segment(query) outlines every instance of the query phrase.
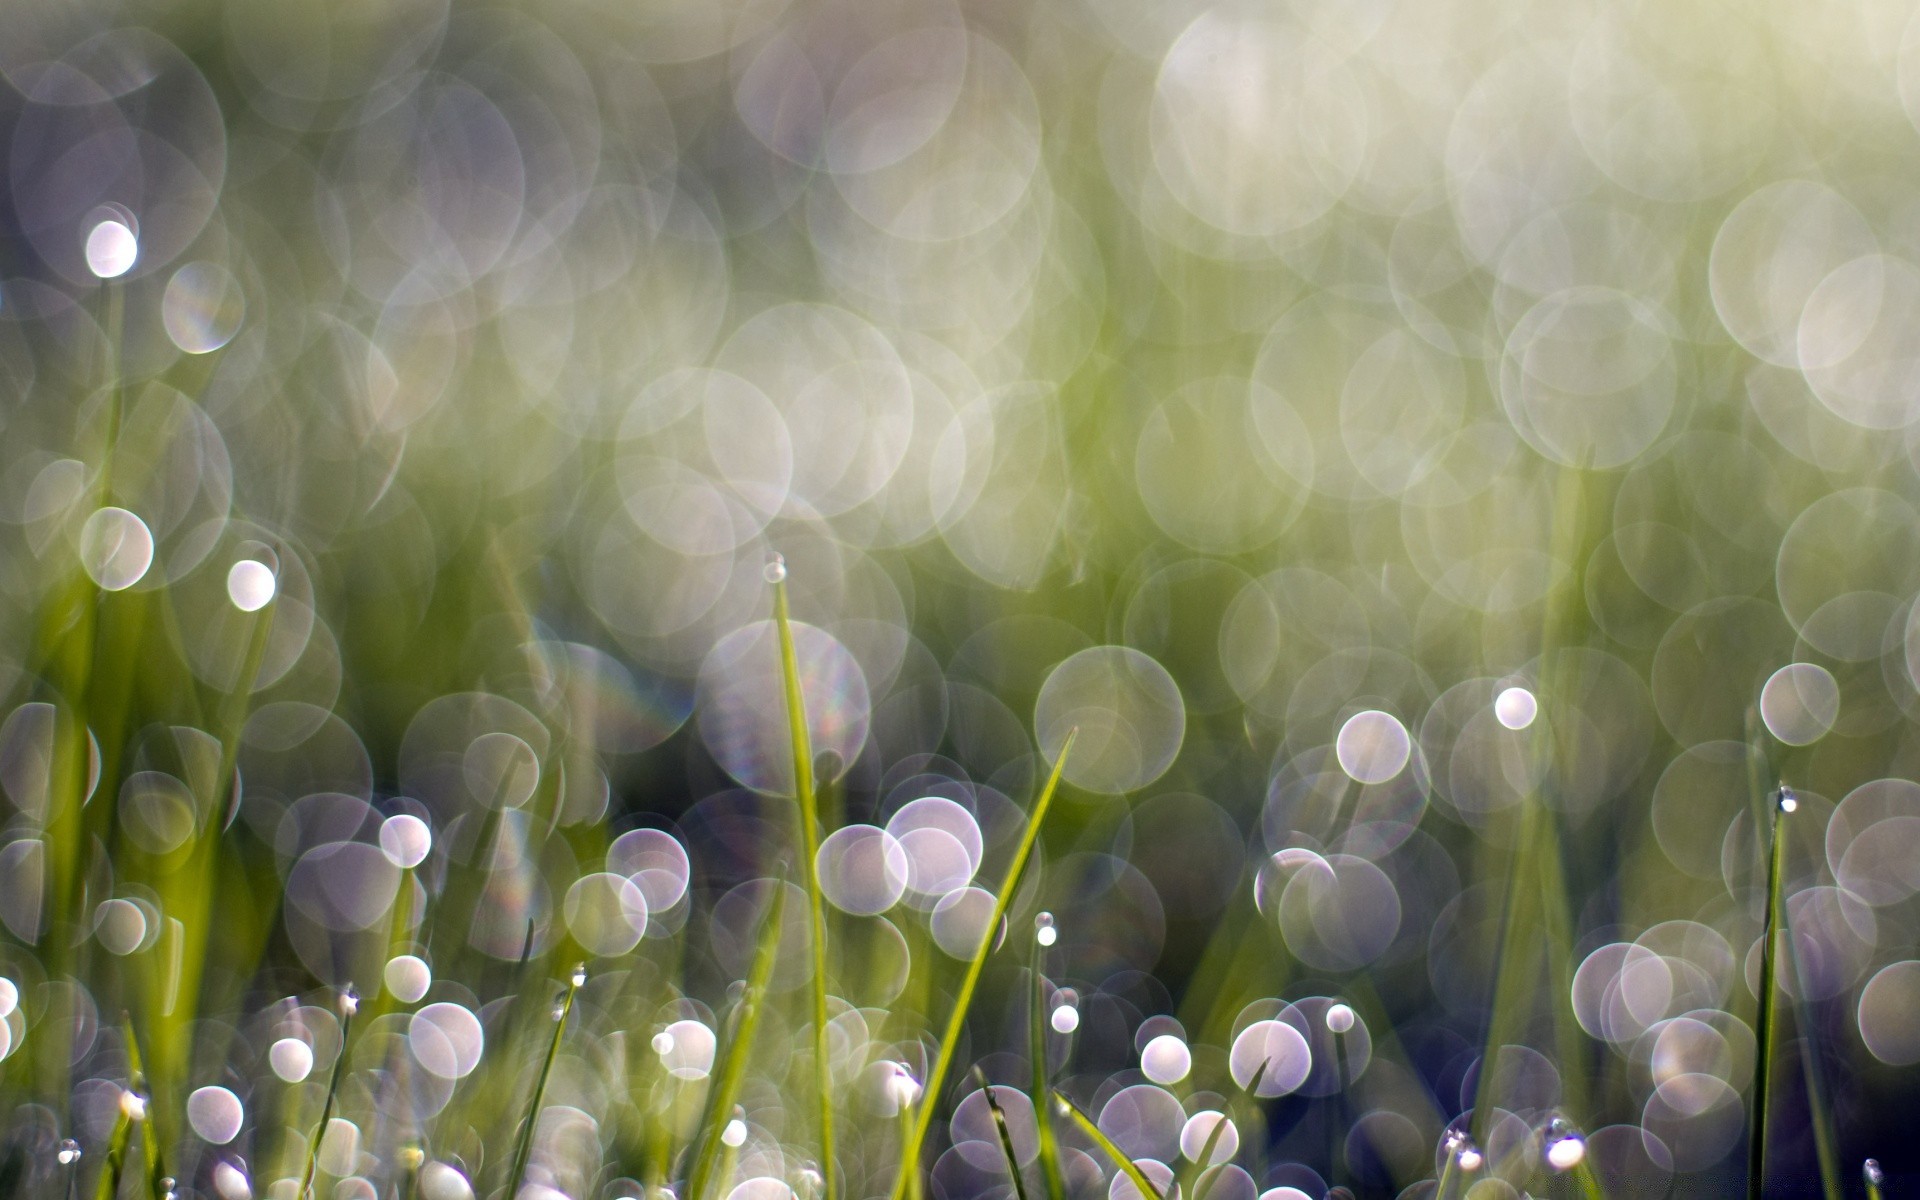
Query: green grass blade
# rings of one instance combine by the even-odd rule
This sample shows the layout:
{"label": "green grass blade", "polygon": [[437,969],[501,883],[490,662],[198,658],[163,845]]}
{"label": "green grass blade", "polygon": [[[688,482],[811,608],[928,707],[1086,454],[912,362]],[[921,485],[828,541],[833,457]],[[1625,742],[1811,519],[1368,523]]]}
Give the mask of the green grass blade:
{"label": "green grass blade", "polygon": [[1133,1160],[1117,1147],[1092,1120],[1063,1094],[1056,1090],[1052,1094],[1060,1112],[1067,1117],[1131,1179],[1142,1196],[1150,1200],[1163,1200],[1161,1194]]}
{"label": "green grass blade", "polygon": [[777,881],[737,1012],[732,1041],[712,1092],[688,1183],[687,1200],[702,1200],[715,1172],[723,1149],[722,1136],[745,1078],[751,1048],[777,954],[785,897],[785,884],[783,879]]}
{"label": "green grass blade", "polygon": [[296,1195],[298,1200],[305,1200],[310,1195],[316,1170],[318,1154],[330,1122],[347,1062],[350,1033],[358,1002],[350,986],[342,995],[341,1045],[334,1063],[320,1118],[315,1133],[308,1146],[300,1189]]}
{"label": "green grass blade", "polygon": [[995,906],[981,941],[966,970],[936,1058],[926,1080],[902,1154],[892,1194],[893,1200],[903,1200],[910,1177],[918,1170],[919,1156],[976,987],[998,931],[1009,909],[1061,777],[1062,770],[1077,735],[1077,729],[1070,732],[1044,786],[1035,801],[1024,835],[997,895]]}
{"label": "green grass blade", "polygon": [[524,1178],[531,1150],[532,1142],[546,1087],[562,1041],[564,1030],[576,996],[585,979],[585,971],[583,966],[574,971],[554,1022],[554,1029],[530,1101],[518,1141],[505,1200],[517,1196]]}
{"label": "green grass blade", "polygon": [[1030,1010],[1029,1014],[1030,1034],[1029,1050],[1032,1069],[1032,1087],[1042,1175],[1048,1200],[1063,1200],[1065,1189],[1050,1112],[1045,1100],[1050,1085],[1046,1048],[1047,1014],[1045,1010],[1045,980],[1041,971],[1044,949],[1036,936],[1031,962]]}
{"label": "green grass blade", "polygon": [[1768,1123],[1769,1082],[1776,1040],[1777,1008],[1775,1001],[1777,963],[1776,956],[1786,849],[1783,827],[1791,796],[1784,788],[1775,803],[1771,826],[1768,878],[1763,925],[1757,1022],[1758,1050],[1751,1115],[1747,1194],[1753,1200],[1762,1197]]}
{"label": "green grass blade", "polygon": [[990,1110],[1018,1200],[1028,1200],[1018,1158],[1004,1114],[983,1071],[977,1064],[973,1073],[985,1097]]}
{"label": "green grass blade", "polygon": [[833,1111],[829,1050],[824,906],[817,865],[820,839],[818,801],[813,772],[811,741],[792,630],[783,563],[774,585],[776,619],[782,662],[782,672],[792,747],[793,769],[800,824],[805,888],[808,897],[811,956],[811,991],[822,1185],[821,1200],[833,1200],[834,1152]]}

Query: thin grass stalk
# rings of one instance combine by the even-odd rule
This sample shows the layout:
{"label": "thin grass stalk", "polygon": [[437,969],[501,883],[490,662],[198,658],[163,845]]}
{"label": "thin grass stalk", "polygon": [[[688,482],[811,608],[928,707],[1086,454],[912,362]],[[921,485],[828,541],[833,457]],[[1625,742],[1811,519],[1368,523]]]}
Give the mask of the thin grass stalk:
{"label": "thin grass stalk", "polygon": [[1760,1200],[1763,1192],[1770,1076],[1776,1039],[1777,1009],[1775,1001],[1777,960],[1776,955],[1786,848],[1783,832],[1784,818],[1794,803],[1791,793],[1783,785],[1776,800],[1771,825],[1768,878],[1763,926],[1757,1022],[1758,1050],[1751,1118],[1747,1193],[1751,1200]]}
{"label": "thin grass stalk", "polygon": [[341,996],[342,1019],[340,1048],[333,1065],[320,1119],[314,1135],[309,1141],[298,1199],[305,1200],[311,1193],[320,1148],[328,1129],[337,1099],[338,1090],[344,1076],[348,1054],[350,1033],[358,1001],[350,985]]}
{"label": "thin grass stalk", "polygon": [[893,1200],[903,1200],[910,1176],[917,1172],[920,1154],[978,982],[1002,924],[1008,912],[1060,780],[1063,768],[1078,733],[1077,727],[1068,734],[1046,782],[1035,801],[1024,834],[997,895],[994,910],[965,973],[938,1052],[924,1085],[909,1133],[902,1150],[900,1164],[891,1194]]}
{"label": "thin grass stalk", "polygon": [[110,1137],[108,1153],[95,1189],[95,1200],[115,1200],[118,1194],[130,1142],[133,1120],[127,1103],[124,1099]]}
{"label": "thin grass stalk", "polygon": [[1029,1050],[1032,1069],[1032,1088],[1042,1176],[1048,1200],[1061,1200],[1065,1195],[1065,1186],[1051,1121],[1050,1107],[1044,1101],[1049,1085],[1049,1071],[1046,1044],[1045,980],[1041,970],[1045,948],[1035,936],[1030,973]]}
{"label": "thin grass stalk", "polygon": [[1174,1190],[1177,1195],[1200,1199],[1200,1182],[1212,1166],[1211,1160],[1214,1152],[1229,1123],[1229,1117],[1222,1111],[1220,1120],[1216,1121],[1204,1142],[1198,1156],[1184,1169],[1176,1175]]}
{"label": "thin grass stalk", "polygon": [[822,1182],[821,1200],[833,1199],[834,1153],[833,1110],[827,1007],[826,935],[823,898],[818,869],[820,833],[810,734],[791,623],[784,564],[776,560],[778,570],[774,585],[775,606],[803,853],[803,876],[808,899],[811,961],[811,997]]}
{"label": "thin grass stalk", "polygon": [[746,1075],[752,1041],[758,1026],[763,1001],[777,955],[785,897],[785,879],[776,882],[746,984],[737,1006],[731,1043],[711,1096],[688,1181],[687,1200],[703,1200],[725,1148],[721,1139]]}
{"label": "thin grass stalk", "polygon": [[1066,1116],[1120,1169],[1126,1174],[1146,1200],[1164,1200],[1158,1189],[1139,1168],[1097,1125],[1093,1120],[1062,1093],[1056,1090],[1051,1093],[1061,1115]]}
{"label": "thin grass stalk", "polygon": [[533,1091],[517,1145],[505,1200],[512,1200],[519,1194],[530,1156],[532,1142],[546,1087],[560,1048],[565,1028],[576,996],[587,975],[583,965],[573,971],[566,993],[555,1016],[553,1032]]}
{"label": "thin grass stalk", "polygon": [[1010,1173],[1017,1200],[1028,1200],[1020,1165],[1005,1116],[982,1069],[976,1064],[973,1073],[986,1099]]}

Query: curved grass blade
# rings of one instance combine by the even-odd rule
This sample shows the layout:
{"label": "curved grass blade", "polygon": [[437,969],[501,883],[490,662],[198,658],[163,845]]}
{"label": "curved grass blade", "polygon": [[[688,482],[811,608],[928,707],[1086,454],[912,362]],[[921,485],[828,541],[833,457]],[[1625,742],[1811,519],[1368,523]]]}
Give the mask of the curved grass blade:
{"label": "curved grass blade", "polygon": [[995,906],[980,943],[967,968],[936,1057],[923,1086],[923,1091],[906,1141],[892,1192],[892,1200],[903,1200],[910,1178],[918,1169],[920,1153],[975,990],[996,937],[1012,901],[1061,778],[1062,769],[1079,730],[1071,730],[1029,816],[1026,829],[998,893]]}
{"label": "curved grass blade", "polygon": [[750,1052],[777,953],[785,895],[784,879],[777,882],[742,996],[737,1007],[732,1039],[702,1123],[702,1132],[688,1181],[687,1200],[702,1200],[722,1155],[722,1136],[745,1078]]}
{"label": "curved grass blade", "polygon": [[1133,1161],[1108,1138],[1088,1116],[1059,1091],[1055,1090],[1052,1094],[1060,1112],[1070,1118],[1078,1128],[1106,1154],[1114,1164],[1127,1174],[1142,1196],[1150,1200],[1165,1200],[1159,1191]]}
{"label": "curved grass blade", "polygon": [[559,1050],[567,1021],[577,993],[585,981],[585,965],[575,969],[570,979],[568,989],[555,1016],[553,1032],[535,1086],[517,1145],[505,1200],[518,1196],[529,1160],[532,1142],[546,1087]]}
{"label": "curved grass blade", "polygon": [[791,625],[784,564],[777,561],[779,568],[774,584],[775,610],[793,760],[793,769],[801,832],[804,880],[809,906],[812,1017],[822,1183],[821,1200],[833,1199],[834,1134],[826,995],[826,964],[824,907],[818,872],[820,835],[817,794],[813,775],[812,748]]}
{"label": "curved grass blade", "polygon": [[1028,1200],[1018,1158],[1004,1114],[983,1071],[976,1064],[973,1073],[984,1095],[993,1118],[1014,1187],[1017,1200]]}

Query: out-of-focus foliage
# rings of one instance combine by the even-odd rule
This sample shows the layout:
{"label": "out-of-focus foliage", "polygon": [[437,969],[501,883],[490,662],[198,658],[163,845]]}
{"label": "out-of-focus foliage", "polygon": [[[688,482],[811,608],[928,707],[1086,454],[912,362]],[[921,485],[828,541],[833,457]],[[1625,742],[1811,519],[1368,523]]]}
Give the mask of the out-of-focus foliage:
{"label": "out-of-focus foliage", "polygon": [[[0,1188],[32,1195],[316,1196],[616,1200],[706,1180],[701,1200],[885,1196],[916,1102],[938,1106],[918,1185],[938,1200],[1011,1195],[1010,1153],[1033,1191],[1127,1200],[1140,1189],[1081,1129],[1034,1089],[1057,1086],[1151,1182],[1220,1200],[1573,1188],[1637,1197],[1736,1190],[1758,1071],[1772,1080],[1769,1185],[1788,1195],[1867,1157],[1908,1172],[1920,1045],[1920,264],[1920,25],[1903,5],[1288,3],[681,0],[480,6],[433,0],[0,3]],[[830,1067],[813,1061],[809,911],[768,564],[782,555],[822,811]],[[919,1094],[1046,769],[1079,732],[944,1088]],[[1756,1037],[1769,832],[1785,837],[1778,1045]],[[820,1161],[817,1079],[841,1116],[832,1162]],[[738,1112],[704,1112],[715,1077],[739,1061]],[[763,1004],[742,986],[763,946],[773,955]]]}

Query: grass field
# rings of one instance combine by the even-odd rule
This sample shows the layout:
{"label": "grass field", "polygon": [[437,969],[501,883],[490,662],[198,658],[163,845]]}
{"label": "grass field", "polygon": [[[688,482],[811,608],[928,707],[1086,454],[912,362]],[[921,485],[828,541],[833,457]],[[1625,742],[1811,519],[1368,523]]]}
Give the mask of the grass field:
{"label": "grass field", "polygon": [[1901,6],[1346,4],[777,0],[464,6],[441,0],[0,0],[0,1174],[0,1197],[191,1200],[1267,1200],[1902,1195],[1920,1180],[1920,615],[1920,27]]}

